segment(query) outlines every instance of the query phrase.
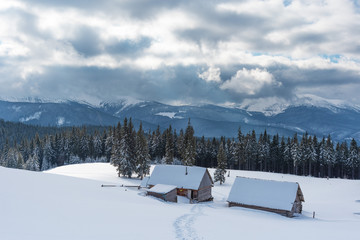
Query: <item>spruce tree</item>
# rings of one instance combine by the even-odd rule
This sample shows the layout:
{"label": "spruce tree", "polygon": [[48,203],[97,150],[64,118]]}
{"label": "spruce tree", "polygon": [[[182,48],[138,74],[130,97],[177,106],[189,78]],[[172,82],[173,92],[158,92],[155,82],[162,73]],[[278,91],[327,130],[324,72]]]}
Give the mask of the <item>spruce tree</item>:
{"label": "spruce tree", "polygon": [[25,169],[27,170],[34,171],[38,171],[40,170],[38,157],[37,154],[34,153],[27,161],[25,164]]}
{"label": "spruce tree", "polygon": [[120,123],[119,122],[116,128],[117,129],[114,129],[111,140],[111,144],[112,148],[111,152],[110,161],[111,164],[116,167],[118,175],[119,178],[121,174],[121,165],[120,167],[121,161],[121,156],[122,158],[121,151],[121,145],[122,137],[121,133],[122,131]]}
{"label": "spruce tree", "polygon": [[187,128],[186,129],[184,137],[184,150],[182,158],[183,164],[183,165],[190,166],[194,165],[195,164],[196,150],[196,139],[194,136],[194,130],[192,126],[191,127],[190,119],[189,119]]}
{"label": "spruce tree", "polygon": [[41,171],[44,171],[51,168],[52,166],[51,161],[52,163],[52,159],[56,156],[54,156],[54,151],[51,144],[50,137],[48,136],[46,136],[45,141],[45,143],[43,151],[44,152],[43,157],[41,168]]}
{"label": "spruce tree", "polygon": [[146,137],[145,136],[142,127],[142,123],[140,123],[139,129],[137,133],[136,140],[136,172],[140,178],[141,180],[142,178],[150,173],[150,160],[149,149]]}
{"label": "spruce tree", "polygon": [[354,138],[353,138],[350,144],[350,149],[348,161],[347,165],[351,168],[351,178],[354,179],[355,177],[355,168],[357,167],[359,159],[359,150],[357,146],[357,143]]}
{"label": "spruce tree", "polygon": [[9,149],[5,160],[5,166],[9,168],[13,168],[22,169],[24,168],[24,162],[23,157],[18,149],[17,149],[13,147]]}
{"label": "spruce tree", "polygon": [[220,185],[225,182],[225,176],[226,172],[225,167],[226,169],[227,163],[226,154],[223,145],[223,144],[221,141],[217,156],[217,164],[218,164],[214,174],[214,181],[216,182],[220,181]]}
{"label": "spruce tree", "polygon": [[124,176],[131,178],[132,174],[135,170],[136,166],[135,167],[136,162],[135,155],[135,135],[131,119],[131,117],[128,125],[127,120],[127,118],[125,118],[121,134],[122,136],[120,143],[120,162],[118,168],[118,173]]}
{"label": "spruce tree", "polygon": [[172,129],[171,124],[168,129],[167,129],[165,134],[166,138],[165,153],[165,163],[168,164],[173,164],[174,160],[174,139],[172,131]]}

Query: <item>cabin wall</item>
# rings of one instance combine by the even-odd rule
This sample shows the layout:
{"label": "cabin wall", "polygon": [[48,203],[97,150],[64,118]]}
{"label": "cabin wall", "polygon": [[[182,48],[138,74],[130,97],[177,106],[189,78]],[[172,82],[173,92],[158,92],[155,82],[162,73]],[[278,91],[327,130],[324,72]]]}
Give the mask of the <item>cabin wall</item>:
{"label": "cabin wall", "polygon": [[177,195],[182,196],[183,196],[187,197],[188,191],[187,189],[177,188]]}
{"label": "cabin wall", "polygon": [[296,199],[293,206],[293,212],[296,213],[302,213],[302,203],[298,194],[296,197]]}
{"label": "cabin wall", "polygon": [[164,200],[172,202],[177,202],[177,189],[175,189],[166,194],[166,199]]}
{"label": "cabin wall", "polygon": [[206,188],[204,187],[212,186],[212,181],[208,173],[207,172],[206,170],[205,173],[200,183],[199,189]]}
{"label": "cabin wall", "polygon": [[291,212],[289,211],[276,209],[268,208],[257,206],[242,204],[231,202],[229,202],[229,207],[233,207],[234,206],[247,208],[259,210],[271,212],[277,213],[287,217],[293,217],[293,212]]}
{"label": "cabin wall", "polygon": [[209,187],[203,188],[198,190],[198,199],[197,199],[199,202],[204,201],[212,200],[212,195],[211,191],[212,187],[210,185]]}
{"label": "cabin wall", "polygon": [[147,195],[153,196],[157,198],[159,198],[165,201],[173,202],[177,202],[177,200],[176,189],[173,190],[166,194],[157,193],[153,192],[147,192]]}

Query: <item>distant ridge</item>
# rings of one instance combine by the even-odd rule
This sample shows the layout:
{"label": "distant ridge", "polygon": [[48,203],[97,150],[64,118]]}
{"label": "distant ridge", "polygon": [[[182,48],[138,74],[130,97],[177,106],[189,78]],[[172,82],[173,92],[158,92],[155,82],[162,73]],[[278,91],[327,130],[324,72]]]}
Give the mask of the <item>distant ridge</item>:
{"label": "distant ridge", "polygon": [[126,117],[131,117],[136,127],[142,122],[145,130],[155,130],[159,124],[162,130],[170,125],[177,130],[186,127],[189,117],[197,136],[214,137],[226,136],[236,138],[238,128],[241,127],[243,134],[253,130],[259,133],[265,130],[271,135],[278,134],[282,136],[291,136],[295,133],[302,134],[306,132],[312,135],[316,135],[321,138],[330,134],[335,141],[341,141],[355,139],[360,141],[360,107],[338,100],[329,100],[310,95],[305,95],[290,103],[275,98],[267,100],[245,100],[242,104],[222,106],[207,104],[195,106],[174,106],[152,101],[145,101],[129,98],[120,98],[116,101],[106,101],[95,103],[89,103],[85,101],[59,99],[55,100],[37,98],[5,99],[0,100],[0,117],[6,121],[21,122],[28,124],[46,126],[69,126],[90,125],[113,126]]}

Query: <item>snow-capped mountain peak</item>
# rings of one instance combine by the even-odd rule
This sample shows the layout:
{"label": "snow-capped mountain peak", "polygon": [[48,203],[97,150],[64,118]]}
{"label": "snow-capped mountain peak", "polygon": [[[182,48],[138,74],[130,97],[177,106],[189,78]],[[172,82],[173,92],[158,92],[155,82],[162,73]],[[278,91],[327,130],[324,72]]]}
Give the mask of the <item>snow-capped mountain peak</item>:
{"label": "snow-capped mountain peak", "polygon": [[347,102],[343,100],[335,99],[328,99],[313,95],[309,94],[305,94],[301,95],[296,95],[293,99],[287,100],[282,98],[274,97],[265,98],[257,99],[245,99],[241,104],[237,105],[237,108],[243,109],[248,111],[261,112],[268,116],[273,116],[279,114],[283,112],[290,107],[309,106],[314,107],[325,108],[330,110],[336,113],[341,109],[350,109],[355,111],[360,112],[360,106]]}

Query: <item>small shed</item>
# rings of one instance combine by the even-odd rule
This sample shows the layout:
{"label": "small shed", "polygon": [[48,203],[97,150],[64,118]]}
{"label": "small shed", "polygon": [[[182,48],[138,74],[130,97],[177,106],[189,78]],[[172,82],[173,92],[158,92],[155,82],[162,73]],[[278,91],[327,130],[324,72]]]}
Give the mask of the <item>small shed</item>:
{"label": "small shed", "polygon": [[199,201],[197,202],[212,200],[212,195],[211,190],[213,185],[213,181],[207,169],[206,168],[190,166],[174,165],[157,165],[154,169],[147,184],[151,187],[160,184],[172,185],[176,186],[177,190],[177,195],[184,196],[188,198],[192,201]]}
{"label": "small shed", "polygon": [[177,187],[173,185],[158,184],[147,190],[147,195],[153,196],[164,200],[165,201],[173,202],[177,202]]}
{"label": "small shed", "polygon": [[294,213],[302,213],[302,202],[304,202],[304,197],[298,182],[284,182],[278,181],[257,179],[241,177],[237,177],[231,189],[228,199],[229,207],[236,206],[278,213],[288,217],[293,217]]}

